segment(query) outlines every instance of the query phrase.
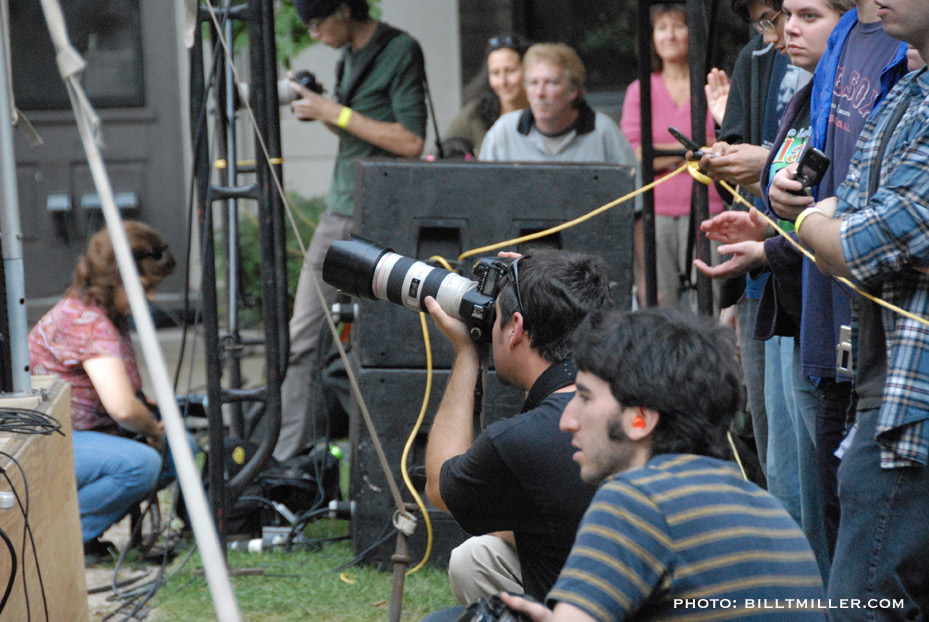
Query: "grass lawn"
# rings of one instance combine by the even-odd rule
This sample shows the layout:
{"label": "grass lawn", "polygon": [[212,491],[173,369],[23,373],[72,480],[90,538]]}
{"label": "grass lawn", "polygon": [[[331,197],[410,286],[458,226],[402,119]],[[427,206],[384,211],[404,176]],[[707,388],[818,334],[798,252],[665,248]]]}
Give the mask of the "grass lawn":
{"label": "grass lawn", "polygon": [[[312,550],[296,548],[292,552],[272,551],[262,553],[230,552],[227,560],[233,573],[238,569],[260,569],[265,575],[233,576],[233,588],[244,620],[251,622],[317,621],[322,622],[382,622],[387,621],[393,574],[362,566],[351,567],[340,573],[333,570],[353,558],[350,541],[324,543],[320,549]],[[216,620],[205,578],[198,571],[202,566],[196,554],[160,591],[151,603],[157,610],[152,618],[160,622],[189,622]],[[403,622],[412,622],[437,609],[458,605],[449,588],[446,571],[428,565],[419,571],[406,577],[402,618]],[[309,525],[306,534],[309,539],[346,535],[349,529],[347,521],[325,519]]]}

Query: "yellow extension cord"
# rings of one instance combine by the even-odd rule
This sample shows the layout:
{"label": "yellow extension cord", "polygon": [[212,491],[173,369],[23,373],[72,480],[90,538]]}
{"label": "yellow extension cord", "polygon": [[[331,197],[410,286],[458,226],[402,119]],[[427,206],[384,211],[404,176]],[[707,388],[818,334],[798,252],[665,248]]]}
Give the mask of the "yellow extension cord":
{"label": "yellow extension cord", "polygon": [[[538,239],[580,224],[657,186],[686,171],[698,182],[708,185],[712,182],[711,178],[699,170],[697,161],[689,161],[669,174],[638,189],[570,221],[542,231],[466,251],[458,257],[459,262],[468,257],[489,252],[524,242]],[[420,316],[427,359],[427,379],[425,392],[420,413],[403,451],[401,469],[403,479],[423,515],[427,529],[427,546],[422,560],[406,574],[412,574],[424,566],[431,552],[433,541],[433,530],[425,505],[409,478],[407,470],[407,458],[413,442],[424,419],[431,392],[432,376],[432,361],[431,348],[425,314],[421,312]],[[833,277],[864,297],[899,314],[929,326],[929,320],[909,312],[865,292],[843,277]],[[784,237],[815,264],[816,260],[814,255],[786,233],[776,222],[761,211],[757,212],[771,225],[778,234]],[[720,181],[721,185],[732,194],[735,200],[751,208],[755,207],[742,197],[726,181]],[[430,260],[435,261],[451,272],[455,272],[447,260],[438,256],[431,256]],[[728,437],[743,475],[747,480],[747,475],[736,450],[732,438]]]}

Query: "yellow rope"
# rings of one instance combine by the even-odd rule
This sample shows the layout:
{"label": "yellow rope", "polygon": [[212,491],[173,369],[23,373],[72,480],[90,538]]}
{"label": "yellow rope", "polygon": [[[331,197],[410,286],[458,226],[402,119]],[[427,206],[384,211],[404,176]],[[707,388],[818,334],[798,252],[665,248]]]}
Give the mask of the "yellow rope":
{"label": "yellow rope", "polygon": [[408,472],[407,463],[410,450],[421,426],[425,416],[431,392],[432,378],[432,359],[431,346],[425,312],[419,312],[426,355],[426,367],[427,371],[426,386],[419,416],[404,447],[401,459],[401,471],[402,477],[423,516],[427,530],[427,544],[422,560],[414,567],[408,570],[406,574],[413,574],[424,566],[430,556],[433,543],[433,530],[430,518],[426,507],[411,481]]}
{"label": "yellow rope", "polygon": [[[896,313],[925,325],[929,327],[929,320],[885,301],[859,288],[846,278],[835,276],[833,278],[869,300]],[[784,237],[805,256],[815,264],[817,263],[814,254],[804,247],[796,240],[790,236],[780,227],[776,221],[759,210],[755,210],[762,216],[764,220],[776,230],[778,234]],[[721,185],[734,196],[736,200],[751,208],[755,207],[737,193],[726,181],[720,181]]]}
{"label": "yellow rope", "polygon": [[488,252],[512,245],[541,238],[574,226],[602,213],[659,185],[667,181],[687,169],[689,165],[685,164],[669,174],[617,199],[573,220],[542,231],[467,251],[458,256],[459,261],[471,256]]}

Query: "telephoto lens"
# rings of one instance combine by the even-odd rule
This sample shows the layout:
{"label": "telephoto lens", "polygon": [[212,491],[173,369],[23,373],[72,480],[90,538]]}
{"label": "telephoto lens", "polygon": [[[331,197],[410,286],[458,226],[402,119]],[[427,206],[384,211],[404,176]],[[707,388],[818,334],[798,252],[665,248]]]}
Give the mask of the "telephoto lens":
{"label": "telephoto lens", "polygon": [[[399,254],[362,238],[353,236],[352,241],[335,241],[324,258],[323,281],[351,295],[371,300],[387,300],[415,311],[426,311],[425,297],[432,296],[446,313],[463,321],[468,326],[471,337],[476,341],[490,342],[494,317],[496,292],[479,291],[479,283],[451,272]],[[505,270],[505,264],[501,264],[499,271]]]}

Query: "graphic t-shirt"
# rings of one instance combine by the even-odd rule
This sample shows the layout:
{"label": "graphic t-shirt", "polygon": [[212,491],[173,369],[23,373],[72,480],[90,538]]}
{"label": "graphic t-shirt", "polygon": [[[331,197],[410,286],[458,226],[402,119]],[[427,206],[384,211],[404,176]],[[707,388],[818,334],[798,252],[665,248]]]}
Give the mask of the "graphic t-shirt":
{"label": "graphic t-shirt", "polygon": [[880,79],[883,68],[893,59],[900,42],[884,33],[881,22],[863,23],[859,21],[850,32],[843,48],[837,71],[827,129],[824,152],[831,158],[831,164],[818,191],[818,198],[823,199],[834,195],[836,188],[845,180],[859,134],[872,113],[881,89]]}
{"label": "graphic t-shirt", "polygon": [[808,98],[794,120],[784,140],[778,147],[769,169],[769,180],[773,178],[781,169],[797,161],[810,139],[811,121],[809,100]]}

